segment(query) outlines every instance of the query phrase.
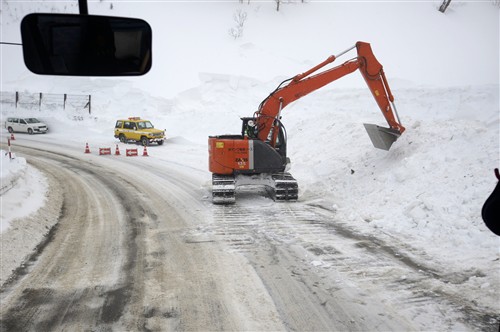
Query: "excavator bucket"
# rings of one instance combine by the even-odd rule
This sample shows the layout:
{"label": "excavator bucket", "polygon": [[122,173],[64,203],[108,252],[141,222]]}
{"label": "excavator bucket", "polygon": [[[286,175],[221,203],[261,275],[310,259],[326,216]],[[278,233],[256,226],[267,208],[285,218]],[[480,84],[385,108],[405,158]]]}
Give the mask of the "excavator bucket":
{"label": "excavator bucket", "polygon": [[364,124],[366,130],[374,146],[374,147],[385,150],[389,150],[393,143],[399,138],[400,134],[397,130],[390,128],[381,127],[373,124],[368,124]]}

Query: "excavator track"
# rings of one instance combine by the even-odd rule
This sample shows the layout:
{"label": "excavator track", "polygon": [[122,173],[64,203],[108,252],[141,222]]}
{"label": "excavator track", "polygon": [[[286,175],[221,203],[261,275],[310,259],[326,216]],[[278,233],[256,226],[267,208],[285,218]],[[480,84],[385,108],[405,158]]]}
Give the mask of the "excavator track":
{"label": "excavator track", "polygon": [[218,204],[231,204],[235,203],[235,177],[231,175],[226,175],[212,174],[212,199],[213,203]]}
{"label": "excavator track", "polygon": [[296,201],[298,198],[298,184],[296,180],[288,173],[278,173],[271,175],[274,182],[275,198],[276,201]]}

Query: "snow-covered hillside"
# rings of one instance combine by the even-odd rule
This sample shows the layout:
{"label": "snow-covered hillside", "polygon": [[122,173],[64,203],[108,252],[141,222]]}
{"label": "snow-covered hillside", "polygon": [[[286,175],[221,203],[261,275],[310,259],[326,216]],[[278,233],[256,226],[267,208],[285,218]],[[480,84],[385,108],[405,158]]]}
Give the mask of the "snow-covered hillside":
{"label": "snow-covered hillside", "polygon": [[[499,66],[498,62],[499,8],[491,1],[453,2],[444,15],[437,10],[442,1],[438,0],[419,2],[404,0],[389,2],[372,1],[352,2],[335,1],[321,2],[286,1],[277,13],[274,1],[258,1],[241,4],[237,1],[172,1],[139,2],[102,0],[89,2],[89,12],[93,14],[140,17],[148,21],[153,29],[153,70],[144,77],[131,79],[136,86],[156,96],[171,98],[183,91],[199,84],[199,73],[213,73],[249,77],[265,82],[282,76],[289,77],[315,65],[332,54],[338,54],[359,40],[371,43],[376,55],[384,66],[393,88],[404,87],[408,84],[446,87],[498,83]],[[25,2],[2,0],[2,41],[20,42],[19,24],[22,17],[33,10],[77,13],[75,4],[64,2]],[[15,87],[18,80],[25,72],[20,47],[2,45],[2,89],[9,90]],[[247,14],[241,38],[234,39],[228,32],[237,25],[233,16],[240,11]],[[67,92],[62,85],[39,77],[27,89],[43,87],[52,91]],[[335,83],[336,87],[364,87],[364,83],[356,77],[347,77]]]}
{"label": "snow-covered hillside", "polygon": [[[153,70],[144,77],[128,79],[60,78],[35,76],[25,70],[19,48],[1,45],[1,91],[93,94],[93,114],[79,123],[60,110],[42,111],[17,110],[2,104],[1,116],[20,114],[41,117],[52,129],[39,140],[58,140],[83,151],[84,144],[113,146],[112,128],[117,117],[136,116],[148,118],[158,127],[165,128],[170,139],[161,149],[155,149],[153,157],[174,160],[189,167],[206,170],[205,177],[200,179],[208,193],[210,177],[208,170],[206,140],[209,135],[240,132],[240,116],[251,116],[261,101],[283,79],[304,71],[361,40],[371,43],[375,54],[383,65],[394,94],[401,119],[407,130],[389,152],[373,149],[362,123],[386,125],[361,76],[357,72],[288,106],[282,114],[288,133],[292,172],[300,184],[300,199],[336,212],[336,217],[360,231],[405,239],[409,244],[428,254],[436,264],[448,264],[455,269],[478,269],[493,274],[494,285],[471,279],[471,287],[485,288],[490,295],[487,301],[493,306],[500,292],[499,269],[499,239],[484,226],[480,214],[482,205],[497,183],[492,170],[499,165],[499,8],[488,2],[453,2],[445,15],[436,10],[441,1],[425,2],[313,2],[284,4],[277,13],[274,2],[252,2],[248,5],[235,2],[156,2],[140,3],[113,1],[103,1],[90,4],[90,13],[141,17],[152,23],[154,38]],[[22,15],[8,16],[3,6],[1,40],[19,42],[17,22],[8,17],[19,19]],[[234,26],[233,14],[239,10],[248,13],[242,37],[234,40],[227,31]],[[13,219],[7,206],[12,190],[2,194],[2,221]],[[170,154],[184,148],[197,151],[196,158]],[[6,181],[12,164],[2,158],[2,181]],[[29,4],[10,1],[8,8],[29,11]],[[16,172],[40,177],[34,171]],[[31,196],[40,201],[40,194],[33,193],[24,197]],[[2,144],[8,133],[2,128]]]}

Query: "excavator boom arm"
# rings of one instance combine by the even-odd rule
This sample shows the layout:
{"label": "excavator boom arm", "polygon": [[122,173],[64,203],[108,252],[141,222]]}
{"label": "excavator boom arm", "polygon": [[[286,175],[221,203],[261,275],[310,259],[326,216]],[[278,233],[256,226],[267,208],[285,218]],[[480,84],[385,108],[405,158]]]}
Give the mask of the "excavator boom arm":
{"label": "excavator boom arm", "polygon": [[260,140],[265,141],[269,138],[269,134],[272,133],[271,142],[272,147],[276,142],[278,121],[282,109],[292,102],[334,81],[359,69],[390,127],[388,130],[391,135],[399,136],[403,133],[405,129],[401,124],[398,118],[396,110],[393,103],[394,100],[389,87],[382,67],[373,54],[369,43],[359,42],[356,45],[358,55],[356,58],[349,60],[338,66],[313,75],[313,73],[335,60],[337,56],[331,56],[323,62],[304,73],[297,75],[291,79],[287,85],[278,88],[267,97],[261,104],[255,115],[257,119],[258,137]]}
{"label": "excavator boom arm", "polygon": [[394,99],[381,64],[377,60],[372,52],[370,44],[361,42],[356,43],[358,51],[358,60],[363,63],[360,67],[360,71],[374,98],[387,121],[391,129],[393,129],[401,135],[406,129],[401,125],[394,103]]}

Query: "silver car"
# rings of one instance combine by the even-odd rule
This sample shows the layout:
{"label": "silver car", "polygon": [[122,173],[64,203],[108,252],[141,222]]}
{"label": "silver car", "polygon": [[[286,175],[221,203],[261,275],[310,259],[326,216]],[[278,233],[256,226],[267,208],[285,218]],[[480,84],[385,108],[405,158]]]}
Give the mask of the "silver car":
{"label": "silver car", "polygon": [[5,123],[5,127],[10,133],[17,132],[26,132],[30,135],[36,133],[46,133],[48,130],[48,126],[44,123],[35,118],[19,118],[9,117]]}

